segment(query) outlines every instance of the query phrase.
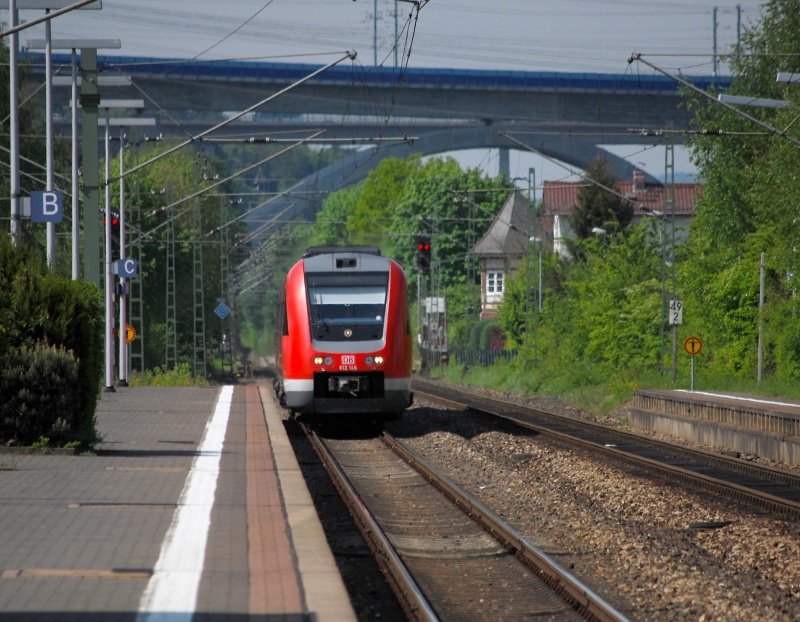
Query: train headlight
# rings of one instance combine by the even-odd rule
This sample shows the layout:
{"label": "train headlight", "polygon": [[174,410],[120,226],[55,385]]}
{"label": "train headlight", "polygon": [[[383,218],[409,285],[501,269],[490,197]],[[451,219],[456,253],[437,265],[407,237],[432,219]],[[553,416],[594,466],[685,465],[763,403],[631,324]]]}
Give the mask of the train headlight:
{"label": "train headlight", "polygon": [[374,361],[376,365],[383,365],[384,361],[384,357],[382,356],[378,355],[374,357]]}
{"label": "train headlight", "polygon": [[332,365],[333,361],[332,357],[328,356],[323,357],[323,356],[318,355],[313,357],[313,365]]}
{"label": "train headlight", "polygon": [[315,356],[313,359],[314,366],[315,365],[322,365],[324,360],[322,356]]}

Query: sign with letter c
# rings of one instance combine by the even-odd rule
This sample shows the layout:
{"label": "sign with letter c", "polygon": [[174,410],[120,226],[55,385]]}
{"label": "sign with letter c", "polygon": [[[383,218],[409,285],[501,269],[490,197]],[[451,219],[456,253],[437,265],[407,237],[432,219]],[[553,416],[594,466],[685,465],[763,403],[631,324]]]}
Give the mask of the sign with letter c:
{"label": "sign with letter c", "polygon": [[131,279],[136,277],[138,273],[138,263],[135,259],[120,259],[117,263],[117,275],[121,278]]}

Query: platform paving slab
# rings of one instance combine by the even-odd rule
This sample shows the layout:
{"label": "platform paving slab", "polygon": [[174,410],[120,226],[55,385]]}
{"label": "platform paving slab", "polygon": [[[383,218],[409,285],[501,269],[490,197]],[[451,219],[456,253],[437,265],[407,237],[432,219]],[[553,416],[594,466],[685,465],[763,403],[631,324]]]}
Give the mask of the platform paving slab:
{"label": "platform paving slab", "polygon": [[[97,426],[103,440],[94,456],[28,454],[0,455],[0,622],[73,622],[137,620],[141,597],[150,579],[219,394],[219,387],[163,388],[122,388],[113,393],[103,393],[97,409]],[[251,620],[355,620],[339,577],[329,574],[326,555],[322,555],[328,583],[303,585],[303,568],[312,576],[319,563],[297,553],[295,546],[330,553],[320,529],[312,542],[306,532],[293,533],[288,516],[309,511],[287,505],[278,480],[282,475],[272,453],[273,445],[288,445],[276,406],[252,385],[235,388],[223,447],[195,616],[162,616],[165,622],[193,619],[232,622]],[[320,601],[317,592],[336,594],[328,601]],[[271,412],[272,425],[267,429],[264,409]],[[293,489],[301,484],[291,479]]]}

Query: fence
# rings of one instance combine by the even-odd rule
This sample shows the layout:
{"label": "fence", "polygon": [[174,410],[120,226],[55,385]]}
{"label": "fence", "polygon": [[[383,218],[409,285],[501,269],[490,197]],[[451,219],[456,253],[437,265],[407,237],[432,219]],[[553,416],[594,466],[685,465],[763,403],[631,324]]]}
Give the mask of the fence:
{"label": "fence", "polygon": [[516,350],[497,349],[493,350],[457,349],[451,349],[449,354],[451,362],[463,365],[475,365],[488,366],[492,365],[499,360],[504,360],[509,362],[515,359],[518,353]]}

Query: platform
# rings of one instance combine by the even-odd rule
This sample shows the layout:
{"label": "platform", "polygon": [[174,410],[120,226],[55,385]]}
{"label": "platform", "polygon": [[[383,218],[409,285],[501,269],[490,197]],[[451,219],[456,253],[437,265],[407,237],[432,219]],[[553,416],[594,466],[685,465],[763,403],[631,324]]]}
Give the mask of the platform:
{"label": "platform", "polygon": [[689,391],[648,391],[640,390],[634,392],[633,404],[628,409],[631,424],[640,429],[662,433],[700,444],[753,455],[792,465],[800,465],[800,403],[783,400],[773,400],[748,396],[711,392]]}
{"label": "platform", "polygon": [[162,620],[166,621],[350,621],[356,618],[290,445],[270,390],[253,385],[205,388],[119,388],[116,393],[103,393],[97,409],[97,426],[103,440],[94,456],[0,452],[0,622]]}

